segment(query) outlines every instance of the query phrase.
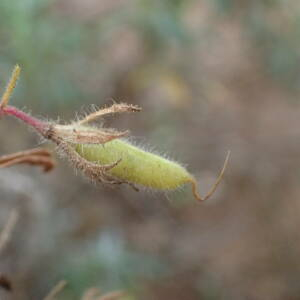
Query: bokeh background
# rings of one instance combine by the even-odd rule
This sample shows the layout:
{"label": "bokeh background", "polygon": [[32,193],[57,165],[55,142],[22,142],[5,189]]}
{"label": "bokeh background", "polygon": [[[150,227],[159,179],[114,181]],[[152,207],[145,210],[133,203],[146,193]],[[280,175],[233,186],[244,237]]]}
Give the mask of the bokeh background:
{"label": "bokeh background", "polygon": [[[89,111],[93,103],[99,106],[123,101],[141,106],[144,110],[138,114],[126,114],[105,118],[104,126],[130,130],[136,143],[184,163],[199,180],[199,187],[203,192],[208,190],[223,163],[227,150],[233,152],[225,178],[214,196],[204,204],[195,203],[189,187],[167,194],[150,191],[136,192],[125,186],[112,189],[93,185],[58,158],[56,170],[44,175],[39,168],[20,166],[0,170],[0,225],[4,225],[12,209],[18,208],[20,217],[7,248],[1,253],[0,272],[10,277],[14,288],[13,292],[0,291],[1,299],[42,299],[58,280],[67,279],[68,285],[57,299],[80,299],[85,290],[92,286],[108,291],[123,289],[130,295],[125,299],[169,299],[176,300],[189,299],[300,299],[300,183],[300,129],[299,125],[300,105],[300,1],[285,0],[85,0],[0,0],[0,85],[3,90],[14,64],[20,63],[22,74],[12,100],[14,104],[44,118],[67,121],[74,119],[77,112]],[[15,120],[2,117],[0,128],[0,155],[38,146],[40,142],[34,133]]]}

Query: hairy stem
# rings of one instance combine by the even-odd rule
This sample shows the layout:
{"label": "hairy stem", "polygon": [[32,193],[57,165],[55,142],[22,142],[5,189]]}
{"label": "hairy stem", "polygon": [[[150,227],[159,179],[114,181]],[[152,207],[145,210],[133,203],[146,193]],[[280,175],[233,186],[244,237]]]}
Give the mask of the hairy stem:
{"label": "hairy stem", "polygon": [[44,122],[34,117],[33,117],[26,113],[20,110],[13,106],[6,106],[1,109],[0,110],[0,114],[9,115],[13,116],[16,118],[21,120],[28,125],[34,128],[40,133],[43,135],[44,135],[48,127],[47,123]]}

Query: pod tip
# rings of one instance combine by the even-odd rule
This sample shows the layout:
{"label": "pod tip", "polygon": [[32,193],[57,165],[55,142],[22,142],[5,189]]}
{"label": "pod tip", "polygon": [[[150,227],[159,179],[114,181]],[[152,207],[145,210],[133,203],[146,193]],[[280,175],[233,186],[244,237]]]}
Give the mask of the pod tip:
{"label": "pod tip", "polygon": [[192,191],[194,196],[196,200],[200,201],[204,201],[208,199],[213,195],[221,181],[223,177],[228,164],[229,159],[231,151],[228,151],[222,168],[217,179],[216,180],[214,184],[209,191],[204,197],[201,197],[198,190],[197,183],[195,179],[190,180],[190,182],[192,185]]}

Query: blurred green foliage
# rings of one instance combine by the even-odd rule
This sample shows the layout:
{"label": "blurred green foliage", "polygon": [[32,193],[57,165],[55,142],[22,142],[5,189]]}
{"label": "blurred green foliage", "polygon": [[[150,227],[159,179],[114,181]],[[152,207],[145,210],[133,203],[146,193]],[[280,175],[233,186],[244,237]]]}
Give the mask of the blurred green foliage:
{"label": "blurred green foliage", "polygon": [[123,289],[127,291],[134,291],[138,289],[139,283],[147,280],[162,277],[167,275],[167,269],[165,263],[159,259],[149,255],[137,253],[127,248],[121,235],[111,231],[102,232],[97,244],[91,243],[89,252],[85,249],[84,253],[75,253],[67,259],[64,263],[61,277],[67,279],[68,285],[62,299],[74,299],[83,293],[90,286],[98,287],[102,290],[107,291],[118,289]]}
{"label": "blurred green foliage", "polygon": [[290,90],[299,92],[300,65],[300,54],[298,50],[300,46],[300,29],[299,25],[300,17],[300,8],[296,1],[288,0],[266,0],[262,1],[258,0],[249,1],[227,0],[214,0],[213,2],[218,10],[224,15],[235,16],[235,18],[240,24],[248,40],[251,41],[254,49],[261,57],[261,63],[264,64],[268,74],[277,79],[279,84],[283,84]]}
{"label": "blurred green foliage", "polygon": [[107,63],[100,52],[112,42],[112,37],[126,26],[132,27],[137,31],[145,46],[153,56],[154,51],[158,51],[171,40],[178,40],[181,44],[187,35],[180,20],[182,6],[187,1],[136,1],[134,8],[125,6],[118,10],[93,19],[81,19],[60,11],[57,0],[30,0],[18,1],[2,0],[0,4],[0,59],[1,77],[2,83],[15,63],[19,63],[23,69],[21,87],[18,91],[24,104],[37,106],[42,105],[49,109],[54,108],[62,109],[69,106],[71,102],[78,101],[84,103],[86,99],[103,94],[101,85],[93,93],[89,89],[83,90],[82,84],[100,73],[109,77],[113,69],[113,61]]}
{"label": "blurred green foliage", "polygon": [[[85,19],[61,12],[58,1],[52,0],[33,0],[15,1],[3,0],[0,4],[0,65],[2,82],[15,63],[19,63],[23,68],[21,87],[18,91],[24,104],[64,109],[75,103],[92,103],[91,99],[112,96],[102,91],[102,85],[111,83],[118,79],[114,75],[113,61],[108,62],[101,52],[110,47],[113,38],[126,26],[130,28],[136,32],[145,51],[143,55],[146,59],[136,63],[158,64],[167,65],[167,60],[163,62],[174,42],[183,48],[191,46],[190,41],[197,38],[187,30],[183,21],[184,15],[189,6],[195,2],[194,0],[158,1],[138,0],[134,1],[134,5],[123,5],[119,9],[113,10],[96,18]],[[300,55],[298,50],[300,42],[299,35],[299,26],[300,11],[293,1],[272,0],[263,1],[214,0],[217,9],[224,14],[231,16],[235,12],[244,32],[251,40],[266,66],[266,70],[286,86],[295,90],[299,89],[298,79],[300,75]],[[93,90],[83,87],[92,78],[98,78],[99,86]],[[110,78],[110,83],[105,77]],[[280,24],[278,19],[283,20]]]}
{"label": "blurred green foliage", "polygon": [[[114,73],[114,61],[106,61],[105,55],[100,52],[108,51],[113,39],[125,27],[131,28],[137,33],[144,50],[143,59],[135,63],[165,65],[169,62],[163,60],[167,55],[174,42],[184,49],[196,37],[187,30],[183,20],[186,11],[195,0],[158,1],[136,0],[133,5],[124,5],[117,9],[94,18],[81,18],[61,11],[58,0],[29,0],[19,1],[1,0],[0,5],[0,57],[1,79],[3,83],[15,63],[19,63],[23,69],[23,73],[18,95],[17,99],[25,105],[44,106],[48,109],[64,109],[76,103],[91,103],[97,96],[97,102],[107,100],[100,98],[113,96],[104,92],[102,86],[111,84],[118,79]],[[244,33],[250,36],[257,51],[259,51],[268,71],[290,88],[298,89],[300,55],[298,49],[300,44],[299,33],[299,23],[300,13],[298,8],[294,9],[293,1],[252,1],[214,0],[217,9],[224,14],[238,13],[238,19],[244,29]],[[99,84],[94,89],[84,88],[85,83],[98,78]],[[288,10],[288,23],[276,24],[276,17],[285,16]]]}
{"label": "blurred green foliage", "polygon": [[68,20],[59,16],[51,11],[51,5],[54,1],[44,0],[41,1],[37,0],[13,1],[5,0],[0,2],[0,23],[1,29],[0,33],[2,46],[1,50],[0,65],[2,70],[1,77],[6,76],[12,65],[16,63],[20,64],[23,70],[22,75],[22,89],[17,90],[22,96],[22,103],[26,105],[33,105],[31,104],[43,105],[47,104],[48,108],[59,103],[65,103],[73,99],[77,99],[80,94],[80,90],[72,83],[72,79],[66,66],[75,53],[79,56],[84,40],[84,29]]}

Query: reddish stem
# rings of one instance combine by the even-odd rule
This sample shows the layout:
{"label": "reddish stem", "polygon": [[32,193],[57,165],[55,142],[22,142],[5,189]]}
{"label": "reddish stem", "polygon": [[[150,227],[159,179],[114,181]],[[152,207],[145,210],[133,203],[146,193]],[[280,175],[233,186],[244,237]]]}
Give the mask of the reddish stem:
{"label": "reddish stem", "polygon": [[28,125],[36,129],[39,133],[44,134],[47,127],[47,123],[44,122],[34,117],[33,117],[26,113],[20,110],[13,106],[6,106],[0,110],[0,114],[9,115],[16,117],[16,118],[21,120]]}

